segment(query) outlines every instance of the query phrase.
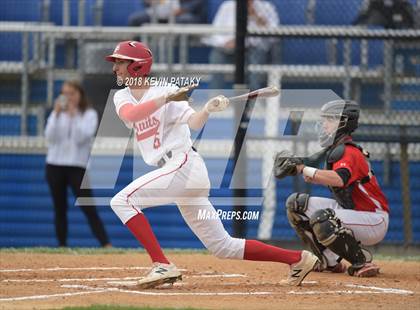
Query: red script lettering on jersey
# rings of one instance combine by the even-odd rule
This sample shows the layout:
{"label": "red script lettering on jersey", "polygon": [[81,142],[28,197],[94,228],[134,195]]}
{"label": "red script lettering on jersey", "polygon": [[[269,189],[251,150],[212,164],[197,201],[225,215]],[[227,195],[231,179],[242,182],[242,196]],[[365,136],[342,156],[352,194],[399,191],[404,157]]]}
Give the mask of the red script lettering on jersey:
{"label": "red script lettering on jersey", "polygon": [[156,135],[157,132],[160,124],[160,121],[155,117],[147,117],[147,118],[141,121],[134,123],[134,127],[136,134],[137,141],[140,141]]}

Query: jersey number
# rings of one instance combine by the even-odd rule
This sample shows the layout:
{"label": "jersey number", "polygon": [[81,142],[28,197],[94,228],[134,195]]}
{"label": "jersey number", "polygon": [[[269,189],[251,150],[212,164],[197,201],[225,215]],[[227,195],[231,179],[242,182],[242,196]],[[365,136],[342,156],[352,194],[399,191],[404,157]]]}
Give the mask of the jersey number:
{"label": "jersey number", "polygon": [[157,132],[156,135],[154,137],[154,141],[153,145],[154,149],[158,149],[161,145],[161,143]]}

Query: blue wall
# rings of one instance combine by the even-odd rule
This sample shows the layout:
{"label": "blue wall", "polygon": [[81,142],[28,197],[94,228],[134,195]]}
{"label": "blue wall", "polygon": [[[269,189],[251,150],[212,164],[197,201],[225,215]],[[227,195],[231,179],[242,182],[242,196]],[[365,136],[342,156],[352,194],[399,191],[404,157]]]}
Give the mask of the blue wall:
{"label": "blue wall", "polygon": [[[45,246],[56,246],[53,222],[52,203],[44,177],[44,165],[45,157],[41,155],[0,154],[0,247]],[[149,219],[163,247],[190,248],[202,248],[201,244],[189,229],[184,222],[175,206],[164,206],[144,210]],[[388,233],[386,237],[386,241],[403,242],[403,223],[399,163],[393,162],[391,172],[392,180],[390,185],[384,187],[391,206],[391,219]],[[74,199],[69,197],[69,246],[98,246],[97,242],[92,235],[82,212],[74,204]],[[107,205],[97,207],[101,217],[104,221],[112,242],[115,246],[126,247],[134,247],[138,246],[137,242]],[[284,210],[284,202],[287,196],[292,192],[292,178],[277,183],[278,206],[273,233],[273,239],[291,240],[296,238],[287,221]],[[415,241],[420,243],[420,162],[413,162],[410,167],[411,174],[412,215]],[[95,190],[95,196],[111,197],[132,180],[132,157],[125,157],[115,189],[107,190]],[[226,162],[220,159],[206,159],[212,184],[216,184],[215,168],[223,168]],[[259,179],[260,161],[252,160],[250,164],[250,171],[249,178]],[[229,188],[220,188],[211,191],[211,197],[230,197],[233,193]],[[248,237],[257,237],[258,221],[248,221]],[[325,188],[315,187],[311,190],[313,195],[329,196],[328,192]],[[380,181],[382,173],[382,164],[374,161],[373,166]],[[261,189],[253,189],[251,195],[256,196],[261,194]],[[231,222],[226,220],[225,225],[231,232]],[[260,206],[254,206],[247,209],[261,211]],[[231,205],[217,207],[226,210],[231,210]]]}

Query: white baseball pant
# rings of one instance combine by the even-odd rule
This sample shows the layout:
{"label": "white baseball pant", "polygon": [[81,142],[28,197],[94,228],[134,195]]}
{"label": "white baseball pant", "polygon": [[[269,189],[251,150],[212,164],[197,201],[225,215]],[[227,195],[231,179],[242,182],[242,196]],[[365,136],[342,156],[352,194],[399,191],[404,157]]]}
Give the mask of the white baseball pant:
{"label": "white baseball pant", "polygon": [[[388,212],[378,209],[374,212],[369,212],[346,209],[344,209],[333,199],[318,197],[310,197],[308,203],[308,207],[305,214],[309,219],[317,210],[330,208],[334,210],[336,215],[340,220],[343,226],[352,230],[356,239],[362,243],[360,244],[368,246],[374,245],[382,241],[386,234],[389,222]],[[323,253],[326,257],[330,266],[334,266],[339,256],[328,249],[326,249]]]}
{"label": "white baseball pant", "polygon": [[208,176],[207,169],[203,160],[197,152],[192,151],[175,153],[172,158],[168,160],[164,166],[136,179],[112,198],[110,206],[124,224],[145,208],[168,204],[175,203],[184,219],[190,228],[210,252],[219,258],[242,259],[244,254],[245,240],[231,237],[224,228],[220,218],[203,219],[198,216],[200,210],[205,214],[215,214],[215,210],[208,198],[210,183]]}

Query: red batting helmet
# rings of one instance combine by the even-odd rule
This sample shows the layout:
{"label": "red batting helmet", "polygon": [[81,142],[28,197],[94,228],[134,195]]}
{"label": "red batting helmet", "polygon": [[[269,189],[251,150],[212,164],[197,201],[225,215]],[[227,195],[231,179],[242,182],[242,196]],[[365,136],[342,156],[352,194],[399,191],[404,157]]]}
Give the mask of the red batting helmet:
{"label": "red batting helmet", "polygon": [[106,61],[115,62],[116,59],[132,60],[132,63],[127,66],[127,70],[132,77],[136,77],[145,76],[150,73],[151,67],[153,61],[153,57],[152,53],[148,47],[144,44],[140,42],[136,41],[123,41],[118,44],[111,55],[105,57]]}

